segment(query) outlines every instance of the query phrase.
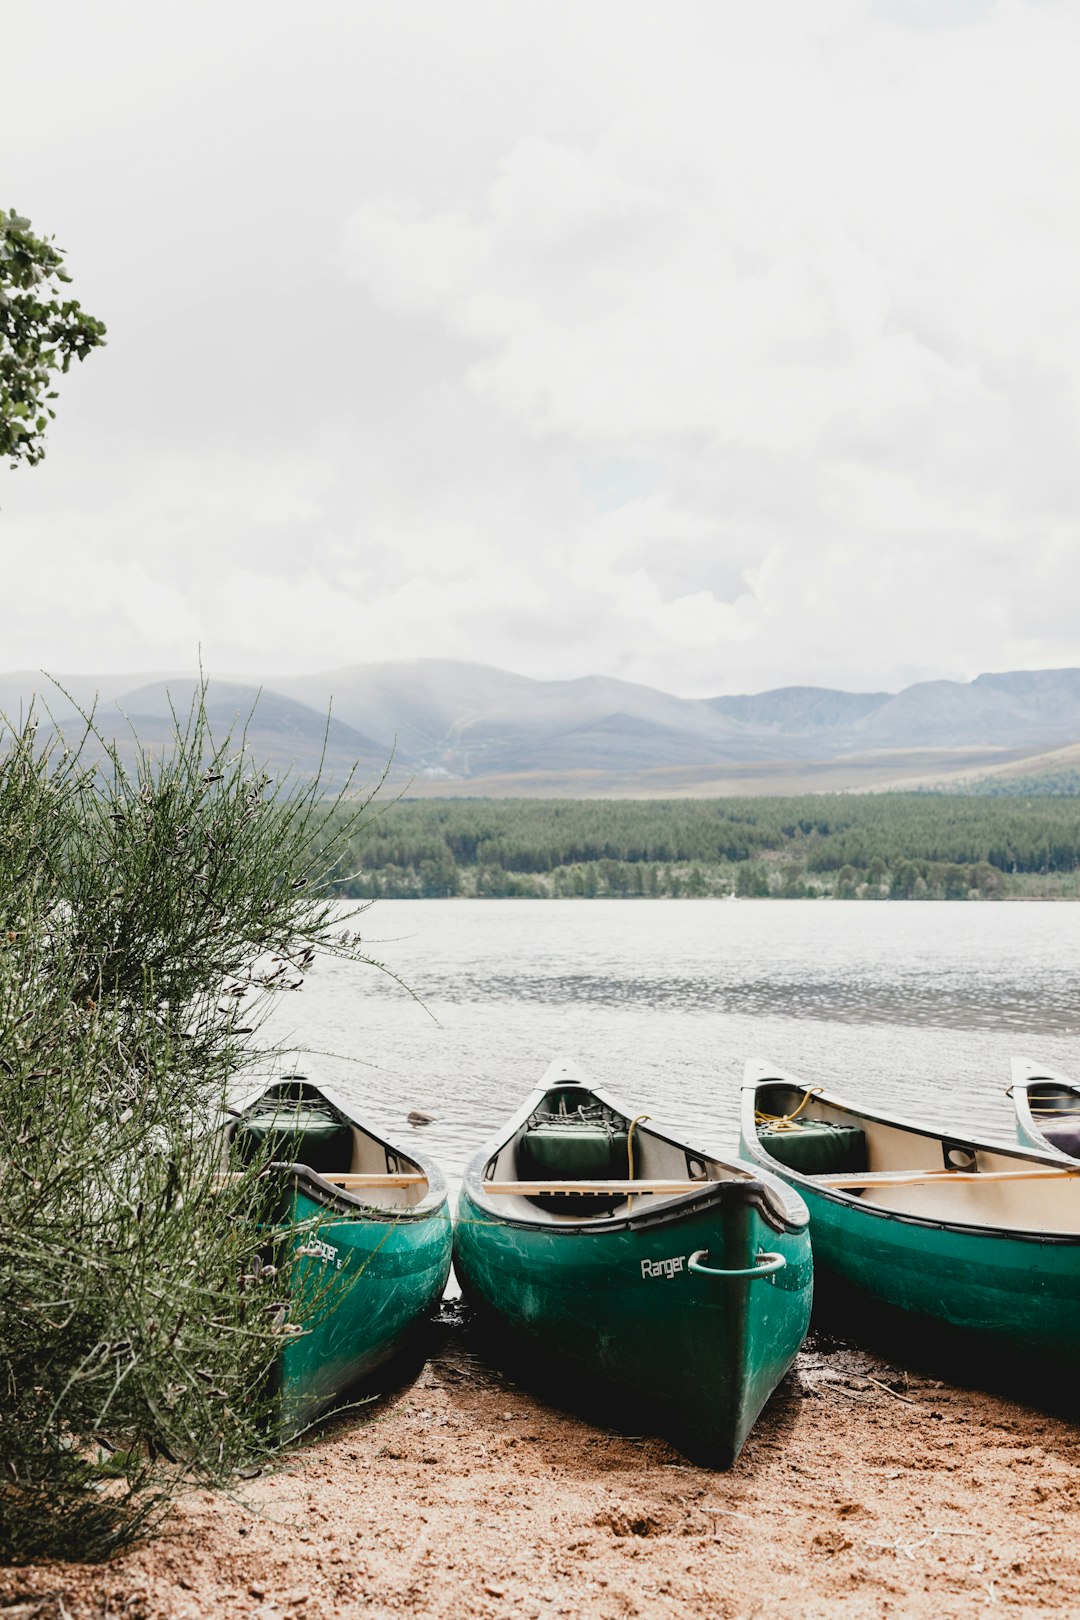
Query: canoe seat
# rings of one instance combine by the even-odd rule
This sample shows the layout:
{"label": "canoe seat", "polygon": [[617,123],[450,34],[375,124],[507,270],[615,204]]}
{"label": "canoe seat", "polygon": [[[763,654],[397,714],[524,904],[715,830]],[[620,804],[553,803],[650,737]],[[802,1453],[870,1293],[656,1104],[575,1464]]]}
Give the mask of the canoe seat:
{"label": "canoe seat", "polygon": [[[525,1181],[544,1181],[624,1180],[629,1176],[628,1134],[624,1125],[609,1119],[540,1114],[533,1116],[517,1145],[517,1179]],[[610,1197],[552,1193],[536,1196],[533,1202],[554,1212],[576,1213],[578,1205],[587,1204],[591,1215],[601,1215],[622,1201],[621,1194]]]}
{"label": "canoe seat", "polygon": [[298,1106],[290,1107],[280,1103],[247,1115],[237,1123],[233,1147],[243,1162],[250,1163],[259,1158],[302,1164],[317,1172],[347,1172],[351,1167],[353,1142],[351,1128],[328,1107],[305,1101]]}
{"label": "canoe seat", "polygon": [[782,1128],[759,1125],[759,1137],[762,1147],[781,1164],[802,1174],[814,1175],[864,1171],[869,1166],[865,1132],[862,1128],[814,1119],[800,1119]]}

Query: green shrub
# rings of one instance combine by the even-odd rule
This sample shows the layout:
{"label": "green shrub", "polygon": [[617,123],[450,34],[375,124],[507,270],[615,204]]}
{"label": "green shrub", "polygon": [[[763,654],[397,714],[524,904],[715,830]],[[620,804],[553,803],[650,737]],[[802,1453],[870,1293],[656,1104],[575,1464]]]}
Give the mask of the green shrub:
{"label": "green shrub", "polygon": [[242,737],[213,740],[200,702],[176,730],[172,752],[127,772],[90,726],[72,748],[56,737],[40,744],[34,722],[0,737],[0,1561],[104,1557],[150,1527],[172,1496],[190,1482],[221,1483],[263,1462],[275,1444],[270,1371],[282,1340],[326,1308],[325,1300],[292,1297],[288,1245],[267,1251],[265,1173],[256,1165],[223,1184],[216,1125],[236,1074],[269,1058],[256,1036],[274,995],[298,982],[311,953],[320,947],[365,960],[327,896],[327,882],[366,805],[323,807],[317,784],[277,792],[248,759]]}

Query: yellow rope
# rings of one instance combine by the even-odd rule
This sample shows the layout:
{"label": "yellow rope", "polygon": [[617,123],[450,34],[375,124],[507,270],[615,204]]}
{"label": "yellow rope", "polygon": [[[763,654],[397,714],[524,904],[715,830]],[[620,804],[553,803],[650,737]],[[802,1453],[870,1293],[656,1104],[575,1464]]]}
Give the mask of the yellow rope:
{"label": "yellow rope", "polygon": [[[633,1181],[634,1175],[633,1138],[635,1127],[640,1123],[650,1120],[651,1116],[644,1112],[631,1120],[628,1132],[628,1180]],[[627,1202],[627,1209],[628,1215],[632,1208],[632,1195],[628,1195]]]}
{"label": "yellow rope", "polygon": [[821,1093],[824,1088],[820,1087],[811,1087],[806,1090],[801,1101],[798,1106],[792,1113],[782,1116],[775,1116],[760,1110],[755,1110],[755,1124],[768,1124],[777,1129],[797,1129],[795,1122],[800,1114],[812,1097]]}

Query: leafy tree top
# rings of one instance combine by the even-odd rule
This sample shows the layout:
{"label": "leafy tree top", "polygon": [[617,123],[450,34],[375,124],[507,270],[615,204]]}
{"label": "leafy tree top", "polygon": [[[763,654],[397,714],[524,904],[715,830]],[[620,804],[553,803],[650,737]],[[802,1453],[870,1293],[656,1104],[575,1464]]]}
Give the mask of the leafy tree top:
{"label": "leafy tree top", "polygon": [[55,412],[50,402],[58,396],[50,386],[56,372],[68,372],[72,358],[84,359],[92,349],[104,344],[105,324],[84,312],[78,302],[64,296],[63,285],[71,280],[63,265],[63,254],[50,240],[34,236],[28,220],[13,211],[0,211],[0,454],[13,465],[38,463],[45,454],[44,433]]}

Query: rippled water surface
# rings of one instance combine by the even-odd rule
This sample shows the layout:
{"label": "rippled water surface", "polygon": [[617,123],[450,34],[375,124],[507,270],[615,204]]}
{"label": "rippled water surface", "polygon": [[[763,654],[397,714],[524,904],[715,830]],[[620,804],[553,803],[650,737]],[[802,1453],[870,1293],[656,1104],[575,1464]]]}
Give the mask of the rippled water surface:
{"label": "rippled water surface", "polygon": [[[401,976],[419,1000],[376,971],[320,958],[299,994],[284,997],[271,1026],[276,1039],[317,1050],[303,1059],[303,1071],[351,1094],[376,1125],[433,1153],[456,1180],[466,1159],[536,1084],[552,1056],[570,1054],[598,1083],[706,1145],[730,1149],[737,1139],[737,1100],[745,1059],[759,1056],[852,1097],[955,1126],[1011,1138],[1012,1110],[1004,1095],[1011,1055],[1030,1056],[1080,1076],[1080,905],[722,901],[449,901],[381,902],[359,920],[369,951]],[[418,1130],[404,1120],[411,1107],[433,1113],[436,1123]]]}

